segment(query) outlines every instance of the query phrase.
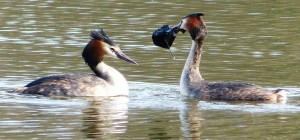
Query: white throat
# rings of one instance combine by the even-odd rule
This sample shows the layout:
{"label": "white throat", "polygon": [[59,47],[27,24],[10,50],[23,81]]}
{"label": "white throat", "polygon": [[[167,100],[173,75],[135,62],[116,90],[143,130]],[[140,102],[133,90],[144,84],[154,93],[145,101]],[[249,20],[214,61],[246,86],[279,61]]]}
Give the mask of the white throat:
{"label": "white throat", "polygon": [[112,92],[120,92],[124,93],[124,92],[128,93],[129,91],[127,80],[125,78],[121,73],[112,67],[109,67],[111,66],[105,64],[104,62],[100,62],[96,67],[96,71],[101,75],[99,77],[106,81],[109,86],[110,86],[110,90],[112,90]]}
{"label": "white throat", "polygon": [[202,45],[197,43],[193,40],[189,55],[187,59],[181,75],[180,84],[180,90],[182,94],[188,94],[194,91],[192,91],[190,90],[194,89],[193,90],[200,88],[201,83],[203,80],[199,70],[199,67],[201,58],[202,48],[201,49]]}

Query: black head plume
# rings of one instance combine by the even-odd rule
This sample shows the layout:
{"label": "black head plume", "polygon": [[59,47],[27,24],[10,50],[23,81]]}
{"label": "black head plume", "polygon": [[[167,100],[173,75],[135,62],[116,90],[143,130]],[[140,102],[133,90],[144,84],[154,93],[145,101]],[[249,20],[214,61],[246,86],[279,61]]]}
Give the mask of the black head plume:
{"label": "black head plume", "polygon": [[113,46],[115,45],[113,41],[108,37],[102,28],[101,28],[97,30],[91,30],[90,35],[92,39],[100,40],[112,46]]}
{"label": "black head plume", "polygon": [[193,16],[197,17],[204,16],[204,14],[202,13],[192,13],[194,14],[190,14],[183,17],[182,19]]}

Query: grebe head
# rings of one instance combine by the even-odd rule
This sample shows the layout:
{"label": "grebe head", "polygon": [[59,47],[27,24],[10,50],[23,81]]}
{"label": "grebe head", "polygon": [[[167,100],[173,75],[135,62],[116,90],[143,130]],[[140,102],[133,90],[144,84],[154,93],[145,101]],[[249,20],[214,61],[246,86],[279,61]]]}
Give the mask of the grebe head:
{"label": "grebe head", "polygon": [[193,13],[195,14],[190,14],[182,18],[182,19],[179,24],[174,27],[175,29],[179,30],[183,30],[188,31],[193,40],[200,39],[204,39],[207,34],[206,24],[205,23],[203,19],[204,14],[200,13]]}
{"label": "grebe head", "polygon": [[137,64],[134,60],[133,60],[127,56],[121,51],[120,47],[113,42],[106,34],[103,29],[100,28],[99,30],[91,30],[90,34],[91,38],[91,39],[84,49],[82,55],[82,56],[87,64],[88,63],[90,65],[95,66],[99,63],[107,56],[111,56],[115,58],[118,58],[130,63],[138,65]]}

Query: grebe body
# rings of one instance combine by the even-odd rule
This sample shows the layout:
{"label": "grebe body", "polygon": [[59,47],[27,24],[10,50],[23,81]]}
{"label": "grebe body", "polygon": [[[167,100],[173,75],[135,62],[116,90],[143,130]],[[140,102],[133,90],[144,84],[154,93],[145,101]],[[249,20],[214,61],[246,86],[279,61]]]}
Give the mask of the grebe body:
{"label": "grebe body", "polygon": [[103,61],[104,57],[109,56],[121,59],[130,63],[138,65],[135,61],[125,55],[120,49],[105,33],[102,29],[97,30],[92,30],[90,34],[91,39],[82,52],[82,56],[91,69],[95,74],[75,74],[57,75],[45,77],[40,78],[26,85],[25,87],[15,90],[16,92],[20,92],[26,94],[36,94],[48,96],[58,95],[59,96],[107,96],[128,95],[129,90],[127,81],[123,75],[118,71],[112,67],[107,65]]}

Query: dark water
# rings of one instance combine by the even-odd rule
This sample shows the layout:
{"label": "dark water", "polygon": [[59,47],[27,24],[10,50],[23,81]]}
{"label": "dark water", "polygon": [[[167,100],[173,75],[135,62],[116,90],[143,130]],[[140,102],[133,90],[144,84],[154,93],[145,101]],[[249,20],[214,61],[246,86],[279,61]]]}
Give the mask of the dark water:
{"label": "dark water", "polygon": [[[299,1],[293,0],[285,1],[259,0],[251,1],[216,1],[212,0],[183,2],[179,1],[102,1],[8,1],[2,0],[0,4],[0,45],[0,139],[27,139],[31,138],[50,139],[130,139],[134,138],[143,139],[225,139],[295,139],[300,138],[300,119],[299,46],[300,42],[299,29],[300,22]],[[244,81],[254,83],[270,89],[277,88],[283,88],[290,91],[287,104],[267,104],[248,102],[214,102],[190,100],[180,96],[178,89],[180,75],[185,60],[188,54],[191,41],[187,34],[178,35],[171,50],[177,55],[174,61],[169,52],[153,45],[151,38],[152,31],[165,24],[176,25],[181,17],[193,12],[204,12],[209,34],[206,40],[201,68],[202,77],[210,81]],[[130,82],[130,95],[126,97],[98,98],[51,98],[36,96],[27,96],[7,93],[7,90],[24,85],[37,77],[48,75],[68,73],[92,73],[80,57],[82,49],[89,39],[89,30],[102,27],[115,42],[121,45],[123,52],[137,61],[139,66],[130,65],[124,62],[109,57],[105,61],[122,72]]]}

